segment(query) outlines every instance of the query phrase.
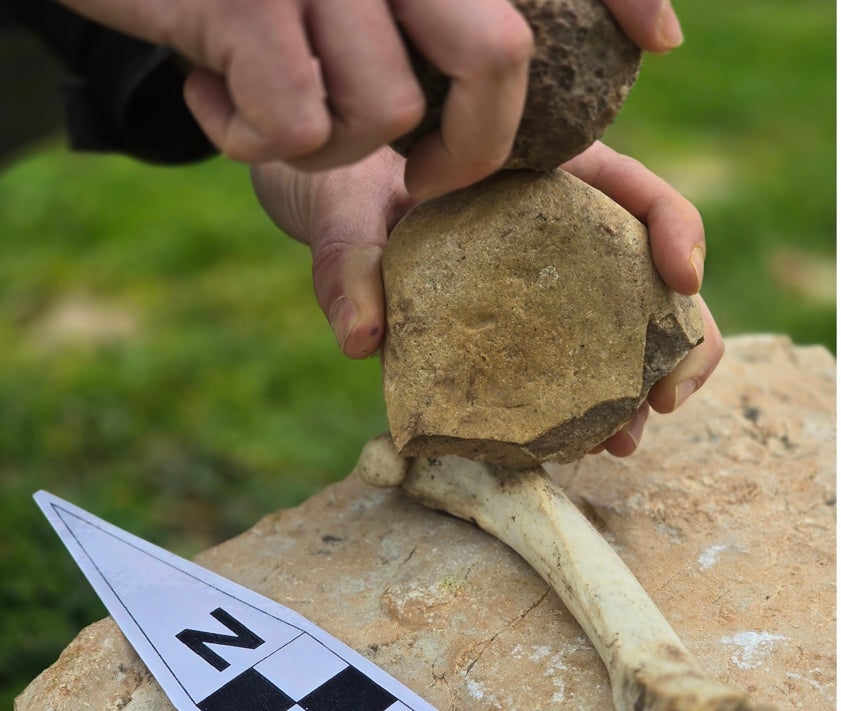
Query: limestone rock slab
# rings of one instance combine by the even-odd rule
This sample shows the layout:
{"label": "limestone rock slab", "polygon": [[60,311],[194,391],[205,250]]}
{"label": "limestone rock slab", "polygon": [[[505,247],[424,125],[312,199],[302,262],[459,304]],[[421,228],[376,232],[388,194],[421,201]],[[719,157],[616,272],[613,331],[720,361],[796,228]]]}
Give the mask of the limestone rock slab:
{"label": "limestone rock slab", "polygon": [[[674,415],[651,417],[641,449],[630,458],[618,460],[603,454],[550,470],[626,561],[702,666],[712,675],[784,710],[830,711],[836,708],[835,362],[823,348],[796,348],[782,337],[745,337],[727,341],[727,353],[713,378]],[[543,581],[509,549],[471,525],[425,508],[393,490],[375,489],[350,476],[296,508],[269,515],[248,532],[198,556],[200,563],[300,612],[371,659],[442,711],[606,711],[611,705],[607,673],[580,628]],[[110,619],[83,630],[56,662],[17,698],[16,711],[168,711],[172,707]]]}
{"label": "limestone rock slab", "polygon": [[507,170],[477,185],[415,207],[393,230],[383,256],[387,330],[382,353],[384,393],[391,433],[401,454],[434,457],[453,454],[521,469],[547,461],[570,461],[580,458],[631,419],[653,383],[668,373],[702,338],[702,317],[693,299],[673,293],[662,281],[652,263],[645,226],[605,195],[560,169],[550,173]]}
{"label": "limestone rock slab", "polygon": [[[529,23],[535,37],[535,52],[531,61],[528,91],[524,112],[507,167],[549,170],[581,152],[596,140],[616,117],[638,74],[641,57],[640,49],[627,37],[600,0],[511,0]],[[393,144],[396,150],[405,154],[420,140],[440,127],[441,113],[450,80],[416,53],[413,57],[413,65],[427,100],[427,114],[417,128]]]}

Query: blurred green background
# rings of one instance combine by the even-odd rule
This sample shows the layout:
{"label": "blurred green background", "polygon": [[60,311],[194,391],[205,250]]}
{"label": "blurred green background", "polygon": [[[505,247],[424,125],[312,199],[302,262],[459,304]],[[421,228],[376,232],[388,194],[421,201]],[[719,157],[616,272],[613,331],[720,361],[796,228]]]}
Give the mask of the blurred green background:
{"label": "blurred green background", "polygon": [[[29,497],[43,487],[184,556],[241,532],[265,513],[293,505],[349,472],[365,439],[386,429],[377,361],[353,362],[343,359],[311,294],[308,250],[278,234],[258,208],[244,167],[219,159],[183,169],[153,168],[120,158],[71,155],[53,141],[25,155],[0,173],[0,609],[0,707],[9,708],[14,694],[54,659],[81,627],[105,613]],[[829,0],[686,0],[677,4],[688,42],[669,57],[648,57],[631,98],[605,140],[641,160],[681,189],[700,208],[705,220],[709,253],[704,293],[725,334],[765,331],[790,334],[797,343],[835,346],[835,5]]]}

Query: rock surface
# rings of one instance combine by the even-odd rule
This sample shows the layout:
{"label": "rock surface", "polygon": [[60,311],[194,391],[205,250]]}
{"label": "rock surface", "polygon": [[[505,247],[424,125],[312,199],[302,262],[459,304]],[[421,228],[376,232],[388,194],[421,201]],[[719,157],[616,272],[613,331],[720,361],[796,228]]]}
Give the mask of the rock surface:
{"label": "rock surface", "polygon": [[[714,677],[750,691],[758,700],[777,703],[782,711],[835,709],[835,362],[823,348],[795,348],[779,337],[745,337],[729,341],[727,354],[710,382],[674,414],[650,418],[641,450],[623,461],[601,454],[550,470],[623,557],[703,667]],[[269,515],[248,532],[200,555],[199,562],[304,614],[403,681],[441,711],[606,711],[611,705],[607,675],[588,640],[545,583],[505,546],[463,521],[427,510],[395,491],[375,489],[352,477],[328,488],[299,507]],[[16,711],[166,711],[171,705],[109,619],[83,630],[58,661],[27,688],[16,702]]]}
{"label": "rock surface", "polygon": [[[641,51],[624,33],[600,0],[512,0],[514,4],[529,22],[535,38],[535,53],[531,61],[528,93],[523,116],[507,167],[549,170],[581,152],[598,138],[615,118],[639,73]],[[422,138],[438,129],[441,119],[441,111],[450,81],[417,54],[413,58],[414,68],[427,99],[427,114],[416,129],[393,144],[396,150],[405,154]]]}
{"label": "rock surface", "polygon": [[435,457],[449,453],[520,469],[547,461],[574,461],[629,422],[653,383],[669,372],[702,337],[702,319],[693,299],[670,292],[654,270],[644,225],[607,197],[560,169],[551,173],[507,170],[476,186],[415,207],[393,230],[383,256],[387,332],[382,352],[384,391],[391,433],[401,454]]}

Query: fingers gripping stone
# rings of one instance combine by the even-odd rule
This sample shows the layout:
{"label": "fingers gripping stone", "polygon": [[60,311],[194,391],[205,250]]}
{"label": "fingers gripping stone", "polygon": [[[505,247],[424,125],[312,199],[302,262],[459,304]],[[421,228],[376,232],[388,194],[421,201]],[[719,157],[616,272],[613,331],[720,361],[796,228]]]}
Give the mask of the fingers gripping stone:
{"label": "fingers gripping stone", "polygon": [[[531,59],[528,92],[523,115],[506,167],[550,170],[581,152],[601,136],[619,112],[639,72],[641,51],[626,35],[600,0],[512,0],[531,27],[535,41],[535,52]],[[427,113],[417,128],[391,145],[405,156],[420,139],[439,128],[450,80],[416,52],[413,59],[414,69],[426,96]]]}

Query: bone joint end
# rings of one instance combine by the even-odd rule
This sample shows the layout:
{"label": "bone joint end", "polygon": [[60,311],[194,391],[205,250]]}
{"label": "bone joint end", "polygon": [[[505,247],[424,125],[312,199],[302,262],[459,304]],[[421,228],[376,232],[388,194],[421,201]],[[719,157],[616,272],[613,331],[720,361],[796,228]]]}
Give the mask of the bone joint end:
{"label": "bone joint end", "polygon": [[409,468],[410,461],[400,455],[393,443],[390,433],[386,433],[368,441],[363,448],[353,473],[357,474],[368,484],[379,487],[398,487],[403,481]]}

